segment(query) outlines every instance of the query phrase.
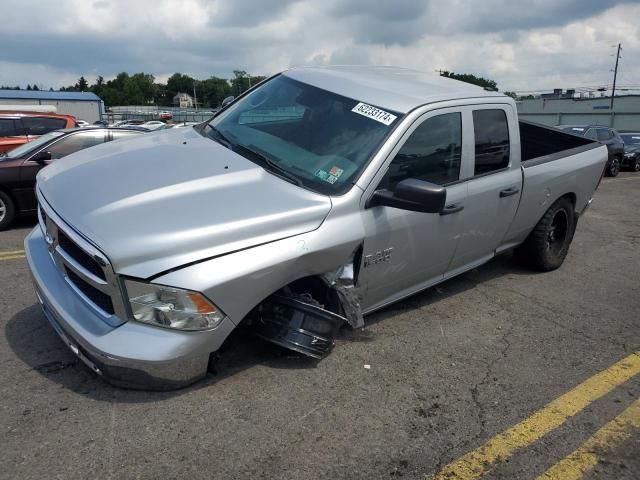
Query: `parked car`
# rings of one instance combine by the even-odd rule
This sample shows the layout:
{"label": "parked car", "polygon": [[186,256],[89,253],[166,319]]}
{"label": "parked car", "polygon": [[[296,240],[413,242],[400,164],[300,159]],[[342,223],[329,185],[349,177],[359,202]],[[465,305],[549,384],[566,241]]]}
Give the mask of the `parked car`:
{"label": "parked car", "polygon": [[169,128],[165,122],[159,121],[146,121],[148,122],[144,122],[141,126],[150,130],[156,130]]}
{"label": "parked car", "polygon": [[75,117],[68,115],[63,115],[51,113],[33,112],[0,112],[0,153],[9,151],[25,143],[27,143],[50,131],[68,128],[72,128],[77,126]]}
{"label": "parked car", "polygon": [[33,141],[7,152],[0,154],[0,231],[9,227],[16,216],[36,212],[37,204],[34,188],[37,173],[44,167],[57,160],[77,151],[106,142],[139,134],[145,132],[138,129],[81,127],[72,129],[54,131],[45,134]]}
{"label": "parked car", "polygon": [[145,120],[134,119],[130,119],[132,120],[124,120],[116,121],[109,126],[113,127],[130,126],[136,125],[138,126],[143,124]]}
{"label": "parked car", "polygon": [[535,270],[550,271],[563,265],[579,218],[590,204],[607,161],[607,148],[595,141],[519,120],[514,99],[473,85],[410,70],[373,67],[294,68],[273,77],[241,96],[211,120],[196,127],[171,129],[131,140],[123,144],[100,147],[100,156],[88,151],[55,163],[37,175],[40,224],[25,240],[26,257],[44,313],[63,340],[85,364],[111,382],[130,387],[163,389],[183,386],[205,376],[212,352],[216,351],[240,323],[268,341],[319,359],[329,353],[340,325],[364,326],[364,315],[483,264],[501,252],[515,249],[517,259]]}
{"label": "parked car", "polygon": [[613,177],[617,176],[622,166],[624,153],[624,143],[618,132],[614,129],[609,127],[598,125],[563,125],[556,127],[568,132],[598,141],[606,145],[608,150],[609,155],[605,172],[607,176]]}
{"label": "parked car", "polygon": [[171,125],[171,128],[178,128],[191,127],[200,123],[201,122],[188,122],[184,121],[186,122],[182,122],[176,123]]}
{"label": "parked car", "polygon": [[624,143],[624,155],[622,164],[635,172],[640,172],[640,132],[625,132],[619,134]]}

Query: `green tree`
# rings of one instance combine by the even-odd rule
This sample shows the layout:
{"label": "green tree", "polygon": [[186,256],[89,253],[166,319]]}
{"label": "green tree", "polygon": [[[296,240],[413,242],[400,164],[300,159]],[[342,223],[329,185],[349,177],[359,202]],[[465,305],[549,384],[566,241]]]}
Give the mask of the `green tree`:
{"label": "green tree", "polygon": [[168,79],[167,84],[166,94],[170,105],[174,96],[178,93],[187,93],[193,96],[194,85],[195,87],[196,80],[190,76],[179,73],[175,73]]}
{"label": "green tree", "polygon": [[458,74],[454,72],[445,71],[441,71],[439,75],[449,78],[480,86],[490,91],[498,91],[497,84],[494,80],[487,79],[470,74]]}
{"label": "green tree", "polygon": [[83,76],[81,76],[75,86],[77,90],[82,92],[87,91],[89,86],[87,81],[86,80]]}
{"label": "green tree", "polygon": [[224,99],[232,94],[232,88],[229,82],[225,79],[213,76],[201,82],[200,81],[199,97],[199,101],[201,101],[203,106],[214,108],[218,108]]}

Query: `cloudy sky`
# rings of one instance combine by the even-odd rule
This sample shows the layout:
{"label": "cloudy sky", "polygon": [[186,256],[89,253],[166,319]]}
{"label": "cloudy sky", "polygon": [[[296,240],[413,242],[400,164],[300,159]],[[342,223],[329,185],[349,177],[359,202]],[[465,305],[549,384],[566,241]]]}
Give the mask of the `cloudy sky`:
{"label": "cloudy sky", "polygon": [[615,43],[623,43],[619,84],[640,86],[640,1],[597,0],[279,0],[34,0],[2,0],[2,27],[0,34],[0,85],[36,83],[44,88],[73,84],[81,74],[93,81],[98,74],[109,78],[121,71],[153,73],[160,81],[177,71],[201,78],[213,75],[229,77],[235,68],[266,76],[291,66],[335,64],[370,64],[395,65],[430,71],[442,69],[475,74],[496,80],[501,90],[529,91],[555,88],[588,87],[612,84]]}

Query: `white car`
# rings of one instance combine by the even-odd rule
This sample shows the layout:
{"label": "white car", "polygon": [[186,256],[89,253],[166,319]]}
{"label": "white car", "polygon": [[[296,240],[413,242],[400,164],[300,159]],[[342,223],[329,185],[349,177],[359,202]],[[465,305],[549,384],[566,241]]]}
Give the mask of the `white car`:
{"label": "white car", "polygon": [[167,128],[167,124],[161,121],[149,121],[139,125],[142,127],[146,128],[150,130],[155,130]]}

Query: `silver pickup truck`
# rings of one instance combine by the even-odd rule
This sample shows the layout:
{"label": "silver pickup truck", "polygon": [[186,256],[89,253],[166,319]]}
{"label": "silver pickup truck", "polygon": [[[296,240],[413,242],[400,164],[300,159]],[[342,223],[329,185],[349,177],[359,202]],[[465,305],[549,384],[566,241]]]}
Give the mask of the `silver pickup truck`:
{"label": "silver pickup truck", "polygon": [[25,241],[28,262],[45,315],[65,343],[89,367],[115,384],[136,388],[163,389],[182,387],[205,376],[212,356],[236,327],[242,325],[269,341],[316,358],[327,355],[342,324],[361,328],[366,314],[481,265],[502,252],[515,249],[515,258],[534,269],[548,271],[563,264],[579,217],[589,205],[607,162],[607,147],[584,138],[519,120],[513,99],[463,83],[412,70],[382,67],[295,68],[269,78],[226,106],[208,122],[189,128],[168,130],[89,149],[57,161],[40,172],[38,179],[39,223]]}

